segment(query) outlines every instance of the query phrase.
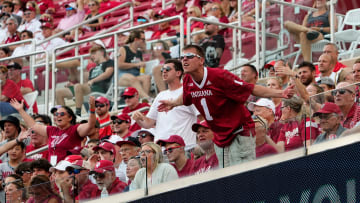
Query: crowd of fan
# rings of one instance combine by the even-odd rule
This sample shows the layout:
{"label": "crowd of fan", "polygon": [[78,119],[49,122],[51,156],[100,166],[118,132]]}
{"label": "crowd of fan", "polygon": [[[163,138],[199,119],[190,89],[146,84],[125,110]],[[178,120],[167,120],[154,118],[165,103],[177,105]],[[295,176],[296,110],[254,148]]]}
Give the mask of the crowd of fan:
{"label": "crowd of fan", "polygon": [[[224,40],[227,30],[212,25],[193,22],[191,26],[192,32],[205,27],[205,35],[193,38],[201,46],[191,45],[182,50],[168,51],[170,43],[161,41],[152,44],[153,57],[160,60],[161,64],[153,69],[153,74],[159,94],[153,99],[150,95],[151,76],[140,74],[140,68],[145,65],[141,50],[145,50],[145,39],[157,39],[180,29],[176,21],[172,23],[162,23],[158,27],[134,31],[121,37],[125,45],[120,48],[118,57],[119,79],[115,85],[127,87],[120,96],[127,106],[117,115],[111,114],[112,104],[106,97],[89,97],[89,101],[84,102],[84,96],[92,92],[107,92],[113,82],[114,65],[113,56],[108,56],[104,43],[98,40],[91,43],[90,56],[87,67],[88,73],[83,84],[79,83],[79,74],[74,69],[75,79],[65,87],[56,90],[56,105],[51,110],[51,117],[39,114],[35,103],[32,116],[27,113],[29,107],[22,96],[35,90],[30,80],[21,78],[21,68],[26,65],[26,58],[5,62],[0,67],[1,95],[0,110],[2,118],[0,122],[2,141],[0,145],[0,172],[2,184],[1,202],[64,202],[104,197],[113,194],[143,188],[187,176],[202,173],[266,156],[296,149],[357,132],[360,119],[358,103],[359,89],[354,83],[360,82],[360,59],[356,60],[353,67],[346,67],[338,61],[337,45],[329,44],[325,46],[316,66],[311,62],[303,61],[294,70],[286,60],[271,61],[263,67],[269,77],[260,79],[257,68],[250,64],[243,65],[239,77],[221,69],[219,62],[225,45]],[[114,2],[89,0],[89,13],[86,17],[83,0],[78,0],[77,5],[73,3],[66,5],[67,16],[61,21],[55,30],[53,26],[51,1],[42,1],[46,6],[42,8],[41,23],[36,20],[36,5],[27,5],[23,13],[24,23],[16,23],[17,15],[21,15],[19,8],[7,11],[3,1],[2,13],[10,12],[7,19],[3,44],[34,37],[41,40],[119,4]],[[185,1],[177,0],[169,10],[150,11],[136,19],[141,24],[173,15],[201,17],[206,15],[208,20],[227,23],[236,19],[236,1],[223,2],[195,1],[193,6],[185,7]],[[29,52],[30,47],[25,44],[18,47],[1,48],[2,57]],[[243,21],[253,22],[254,1],[245,1]],[[56,38],[36,48],[50,50],[72,38],[71,34],[64,39]],[[217,107],[222,110],[223,104],[237,107],[216,115],[222,118],[221,125],[208,112]],[[191,74],[195,66],[200,67],[211,80],[196,80]],[[77,122],[84,103],[88,105],[89,119]],[[197,103],[194,98],[219,95],[219,91],[224,98],[215,102],[203,99]],[[188,89],[219,85],[223,88],[193,92]],[[106,21],[106,17],[88,25],[88,30],[97,30],[100,24]],[[181,98],[181,103],[163,111],[165,101],[176,101]],[[65,98],[75,98],[75,111],[66,105]],[[25,154],[48,145],[48,150],[29,156]],[[77,66],[78,61],[61,64],[65,67]],[[21,2],[9,3],[10,7]],[[18,113],[21,117],[17,117],[12,113]],[[222,139],[227,132],[228,137]],[[239,111],[238,105],[243,106]]]}

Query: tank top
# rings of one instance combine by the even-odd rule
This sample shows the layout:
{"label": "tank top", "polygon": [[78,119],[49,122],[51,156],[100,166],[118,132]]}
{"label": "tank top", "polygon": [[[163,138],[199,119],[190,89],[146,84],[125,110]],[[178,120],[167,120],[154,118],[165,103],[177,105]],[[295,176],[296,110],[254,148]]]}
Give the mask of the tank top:
{"label": "tank top", "polygon": [[[143,60],[142,56],[142,52],[138,50],[136,53],[132,52],[128,46],[124,46],[125,52],[126,50],[126,55],[125,62],[128,63],[137,63],[142,61]],[[127,73],[131,74],[135,76],[139,76],[140,74],[140,67],[133,67],[135,68],[127,69],[120,69],[119,72],[123,73]]]}
{"label": "tank top", "polygon": [[[329,11],[326,11],[325,13],[319,16],[315,17],[313,17],[313,12],[310,13],[307,22],[307,27],[330,27],[329,16]],[[325,34],[325,32],[322,32],[322,34]]]}

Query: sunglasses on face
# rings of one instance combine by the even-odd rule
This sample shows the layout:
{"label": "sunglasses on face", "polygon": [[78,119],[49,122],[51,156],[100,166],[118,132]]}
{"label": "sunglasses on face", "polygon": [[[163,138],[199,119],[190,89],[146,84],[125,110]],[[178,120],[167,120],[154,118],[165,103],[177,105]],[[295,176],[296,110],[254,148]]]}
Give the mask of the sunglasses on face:
{"label": "sunglasses on face", "polygon": [[170,147],[164,150],[164,154],[171,153],[176,149],[181,148],[183,147],[181,146],[177,146],[175,147]]}
{"label": "sunglasses on face", "polygon": [[67,6],[66,11],[70,11],[75,9],[71,7],[68,7]]}
{"label": "sunglasses on face", "polygon": [[118,120],[113,120],[112,123],[115,124],[119,124],[119,125],[123,123],[125,121],[121,120],[117,119]]}
{"label": "sunglasses on face", "polygon": [[10,6],[4,5],[3,8],[8,8]]}
{"label": "sunglasses on face", "polygon": [[33,171],[26,170],[25,171],[21,171],[21,175],[27,174],[31,174],[32,172]]}
{"label": "sunglasses on face", "polygon": [[344,93],[349,92],[351,95],[353,92],[347,89],[340,89],[338,90],[334,90],[331,92],[332,96],[336,96],[338,92],[340,95],[346,94]]}
{"label": "sunglasses on face", "polygon": [[141,18],[140,18],[136,20],[138,21],[136,22],[142,22],[144,23],[148,20]]}
{"label": "sunglasses on face", "polygon": [[75,174],[74,175],[78,174],[83,170],[81,169],[74,169],[69,171],[68,170],[69,175]]}
{"label": "sunglasses on face", "polygon": [[323,113],[321,114],[319,114],[319,118],[321,119],[325,119],[326,120],[332,117],[334,115],[330,113],[331,114],[327,114]]}
{"label": "sunglasses on face", "polygon": [[169,72],[172,68],[168,66],[165,66],[161,68],[161,72],[166,72],[164,71]]}
{"label": "sunglasses on face", "polygon": [[15,24],[13,23],[7,23],[6,26]]}
{"label": "sunglasses on face", "polygon": [[88,7],[96,6],[96,4],[88,4]]}
{"label": "sunglasses on face", "polygon": [[147,133],[144,133],[140,134],[136,137],[138,138],[142,137],[140,138],[144,138],[149,135]]}
{"label": "sunglasses on face", "polygon": [[106,106],[107,105],[103,104],[99,103],[101,104],[96,104],[95,107],[98,108],[98,107],[102,108]]}
{"label": "sunglasses on face", "polygon": [[101,179],[105,178],[105,173],[96,173],[94,176],[95,179],[99,179],[97,178]]}
{"label": "sunglasses on face", "polygon": [[133,98],[134,96],[135,95],[131,96],[122,96],[124,100]]}
{"label": "sunglasses on face", "polygon": [[220,8],[215,7],[213,8],[211,8],[210,11],[216,11]]}
{"label": "sunglasses on face", "polygon": [[180,56],[181,61],[182,60],[186,59],[184,58],[189,59],[193,59],[195,57],[200,58],[202,57],[198,55],[193,53],[186,53]]}
{"label": "sunglasses on face", "polygon": [[30,12],[25,12],[24,15],[30,15],[32,13]]}
{"label": "sunglasses on face", "polygon": [[60,116],[61,117],[65,115],[65,112],[55,112],[54,115],[56,116]]}

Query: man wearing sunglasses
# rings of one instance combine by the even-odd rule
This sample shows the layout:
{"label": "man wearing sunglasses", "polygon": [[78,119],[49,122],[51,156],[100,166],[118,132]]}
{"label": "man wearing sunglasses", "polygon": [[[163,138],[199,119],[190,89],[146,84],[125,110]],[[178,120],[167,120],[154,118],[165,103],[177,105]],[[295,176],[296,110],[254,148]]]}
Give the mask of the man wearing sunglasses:
{"label": "man wearing sunglasses", "polygon": [[157,144],[165,147],[165,152],[164,150],[165,155],[167,155],[169,162],[173,165],[177,172],[179,177],[183,177],[191,175],[194,173],[194,160],[192,159],[188,159],[185,154],[185,143],[182,137],[178,135],[172,135],[167,139],[159,140],[158,139]]}
{"label": "man wearing sunglasses", "polygon": [[[124,91],[122,95],[122,97],[125,101],[126,106],[123,110],[122,113],[129,113],[145,107],[150,107],[150,105],[149,104],[144,102],[140,103],[139,100],[139,94],[136,88],[132,87],[127,87]],[[133,132],[142,128],[133,120],[131,120],[131,124],[129,130],[129,131]],[[142,112],[145,116],[148,112],[148,110]]]}
{"label": "man wearing sunglasses", "polygon": [[22,19],[22,17],[17,15],[13,13],[14,9],[14,4],[10,1],[4,1],[2,4],[2,8],[1,13],[8,13],[10,16],[11,17],[15,19],[17,25],[21,23]]}
{"label": "man wearing sunglasses", "polygon": [[221,167],[225,167],[241,163],[255,159],[255,144],[253,136],[254,123],[253,123],[249,112],[244,105],[250,95],[262,97],[272,97],[289,98],[294,94],[293,85],[284,90],[280,90],[272,89],[258,85],[248,84],[235,75],[227,71],[222,69],[204,68],[205,55],[201,47],[194,45],[188,45],[184,47],[181,57],[182,63],[186,74],[183,81],[183,94],[175,100],[161,100],[157,111],[165,112],[170,110],[175,107],[182,105],[195,105],[203,117],[204,117],[215,134],[214,139],[216,153]]}
{"label": "man wearing sunglasses", "polygon": [[36,9],[30,6],[27,6],[24,11],[23,20],[21,25],[19,26],[17,31],[20,32],[25,31],[23,30],[28,30],[32,32],[34,36],[40,37],[41,35],[41,25],[40,21],[36,19]]}
{"label": "man wearing sunglasses", "polygon": [[154,142],[154,138],[155,130],[156,129],[152,128],[147,129],[143,128],[139,130],[134,132],[132,135],[133,137],[137,137],[138,141],[142,144],[148,142]]}
{"label": "man wearing sunglasses", "polygon": [[[0,40],[1,44],[5,44],[12,43],[18,41],[20,41],[20,34],[17,30],[18,26],[18,23],[16,19],[12,17],[11,17],[6,20],[6,24],[7,32],[6,30],[0,33]],[[13,50],[17,47],[15,46],[9,46],[10,50]]]}
{"label": "man wearing sunglasses", "polygon": [[[89,174],[90,170],[86,167],[86,163],[82,160],[75,160],[75,161],[70,164],[72,165],[67,166],[66,169],[70,176],[61,184],[61,186],[63,193],[64,198],[64,202],[72,202],[74,198],[78,201],[81,200],[88,200],[91,198],[91,194],[93,191],[98,189],[97,185],[93,184],[89,178]],[[72,186],[76,186],[73,189]],[[75,177],[75,181],[74,183],[74,179]]]}
{"label": "man wearing sunglasses", "polygon": [[320,119],[320,126],[323,132],[323,133],[318,136],[314,142],[314,144],[320,143],[328,140],[332,140],[338,138],[346,129],[341,124],[342,117],[342,113],[340,109],[336,104],[328,102],[326,102],[320,110],[313,114],[313,117],[319,117]]}
{"label": "man wearing sunglasses", "polygon": [[131,123],[131,119],[128,114],[122,113],[115,116],[111,116],[111,124],[112,134],[109,139],[110,142],[115,143],[120,140],[122,140],[131,135],[131,133],[129,130],[130,125]]}
{"label": "man wearing sunglasses", "polygon": [[[99,121],[100,125],[109,121],[110,121],[110,116],[109,111],[110,107],[110,103],[108,99],[104,97],[100,96],[96,98],[95,103],[96,110],[95,111],[97,115],[97,120]],[[110,125],[104,127],[99,129],[99,139],[101,139],[104,137],[109,136],[112,134]]]}
{"label": "man wearing sunglasses", "polygon": [[[223,53],[225,47],[225,43],[223,35],[218,34],[219,29],[219,25],[209,24],[205,23],[204,26],[207,37],[203,39],[200,41],[200,45],[203,49],[205,52],[205,65],[208,67],[214,68],[219,67],[220,63],[220,60]],[[210,21],[220,23],[219,19],[213,16],[210,16],[205,19]]]}
{"label": "man wearing sunglasses", "polygon": [[167,83],[169,89],[164,91],[160,92],[155,99],[148,113],[145,117],[141,112],[136,111],[133,115],[133,119],[143,128],[149,129],[150,128],[155,128],[155,141],[162,139],[168,139],[169,135],[176,134],[181,136],[184,140],[186,145],[191,145],[196,144],[196,135],[191,129],[192,124],[196,122],[198,113],[197,109],[193,106],[186,107],[184,106],[178,108],[174,108],[173,110],[166,113],[164,112],[158,112],[159,101],[175,99],[181,95],[183,91],[181,80],[183,74],[183,70],[181,62],[175,59],[167,59],[165,63],[161,69],[163,81]]}
{"label": "man wearing sunglasses", "polygon": [[358,103],[355,102],[356,92],[356,87],[347,82],[340,82],[337,86],[336,84],[336,89],[331,92],[334,97],[335,104],[339,107],[344,117],[343,118],[341,122],[343,126],[344,127],[349,129],[354,127],[360,120],[360,116],[357,115],[360,107],[359,108]]}
{"label": "man wearing sunglasses", "polygon": [[66,30],[82,22],[85,17],[84,4],[84,0],[77,0],[76,2],[72,2],[68,4],[65,5],[66,12],[66,16],[60,20],[60,21],[57,27],[54,32],[56,33],[62,31],[62,30]]}
{"label": "man wearing sunglasses", "polygon": [[126,183],[125,183],[121,181],[116,177],[115,173],[115,169],[112,162],[105,160],[100,160],[100,161],[96,163],[95,168],[89,173],[94,175],[98,189],[92,191],[91,198],[100,197],[103,190],[106,190],[108,194],[112,194],[121,193],[124,189],[126,187]]}

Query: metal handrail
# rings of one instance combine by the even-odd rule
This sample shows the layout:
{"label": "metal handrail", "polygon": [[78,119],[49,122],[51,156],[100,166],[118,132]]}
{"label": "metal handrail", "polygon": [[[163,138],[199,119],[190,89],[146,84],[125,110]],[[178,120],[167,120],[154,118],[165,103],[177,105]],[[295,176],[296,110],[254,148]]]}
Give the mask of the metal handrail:
{"label": "metal handrail", "polygon": [[[114,82],[115,84],[118,80],[118,63],[117,59],[118,53],[118,34],[135,30],[148,27],[154,25],[175,20],[180,20],[180,49],[182,49],[184,45],[184,31],[183,33],[184,27],[184,21],[182,16],[178,15],[179,16],[174,16],[167,18],[166,18],[145,24],[138,25],[133,27],[109,33],[102,35],[89,38],[79,41],[68,44],[54,48],[52,51],[52,77],[55,78],[56,58],[55,54],[57,49],[62,49],[68,47],[85,43],[98,39],[114,36],[114,57],[115,55],[114,65],[115,69],[114,70]],[[117,108],[117,100],[118,94],[117,89],[117,85],[118,84],[114,85],[114,95],[113,93],[114,100],[114,104]],[[52,98],[52,103],[55,103],[55,88],[53,88],[52,89],[52,95],[54,95]],[[52,83],[53,87],[55,87],[55,80],[52,80]]]}

